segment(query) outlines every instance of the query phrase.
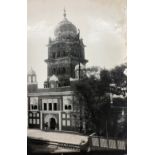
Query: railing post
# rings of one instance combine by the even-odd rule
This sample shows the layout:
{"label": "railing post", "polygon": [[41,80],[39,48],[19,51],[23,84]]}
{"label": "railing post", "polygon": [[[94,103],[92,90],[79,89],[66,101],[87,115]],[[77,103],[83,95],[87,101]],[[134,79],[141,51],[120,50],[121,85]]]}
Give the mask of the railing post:
{"label": "railing post", "polygon": [[89,136],[88,139],[88,150],[87,150],[89,153],[92,149],[92,136]]}

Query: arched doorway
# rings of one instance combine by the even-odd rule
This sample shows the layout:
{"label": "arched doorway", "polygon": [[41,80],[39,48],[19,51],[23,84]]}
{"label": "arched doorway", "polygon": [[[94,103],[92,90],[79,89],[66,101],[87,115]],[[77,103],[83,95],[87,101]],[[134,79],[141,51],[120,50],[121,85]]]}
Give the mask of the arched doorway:
{"label": "arched doorway", "polygon": [[56,128],[56,122],[54,118],[50,118],[50,129],[53,130]]}

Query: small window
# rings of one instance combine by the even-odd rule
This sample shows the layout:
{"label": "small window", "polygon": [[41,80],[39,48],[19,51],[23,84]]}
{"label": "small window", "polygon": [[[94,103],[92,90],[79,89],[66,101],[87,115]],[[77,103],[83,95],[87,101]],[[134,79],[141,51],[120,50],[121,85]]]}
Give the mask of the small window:
{"label": "small window", "polygon": [[36,117],[36,113],[33,113],[33,117]]}
{"label": "small window", "polygon": [[49,103],[49,110],[52,110],[52,103]]}
{"label": "small window", "polygon": [[39,119],[37,119],[37,124],[39,124]]}
{"label": "small window", "polygon": [[44,103],[44,110],[47,110],[47,105],[48,104]]}
{"label": "small window", "polygon": [[29,117],[32,117],[32,113],[29,113]]}
{"label": "small window", "polygon": [[66,118],[66,114],[63,113],[62,116],[62,118]]}
{"label": "small window", "polygon": [[32,119],[29,119],[29,124],[32,124]]}
{"label": "small window", "polygon": [[33,124],[36,124],[36,119],[33,119]]}
{"label": "small window", "polygon": [[34,110],[37,110],[37,105],[34,105]]}
{"label": "small window", "polygon": [[70,114],[67,114],[67,118],[70,118]]}
{"label": "small window", "polygon": [[37,117],[39,117],[39,113],[37,113]]}
{"label": "small window", "polygon": [[71,110],[71,105],[69,105],[68,108],[68,110]]}
{"label": "small window", "polygon": [[65,110],[69,109],[68,108],[66,104],[65,106]]}
{"label": "small window", "polygon": [[66,126],[66,120],[63,120],[62,123],[63,126]]}
{"label": "small window", "polygon": [[70,126],[70,120],[67,120],[67,126]]}
{"label": "small window", "polygon": [[57,108],[57,103],[54,103],[54,109],[56,112]]}

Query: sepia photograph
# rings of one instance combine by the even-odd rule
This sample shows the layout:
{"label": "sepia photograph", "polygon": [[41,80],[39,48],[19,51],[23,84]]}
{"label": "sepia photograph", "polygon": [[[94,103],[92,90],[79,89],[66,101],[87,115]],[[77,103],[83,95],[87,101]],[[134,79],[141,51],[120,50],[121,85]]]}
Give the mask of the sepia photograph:
{"label": "sepia photograph", "polygon": [[127,20],[127,0],[37,0],[27,0],[27,155],[41,155],[62,154],[70,155],[75,154],[80,155],[84,154],[97,155],[127,155]]}

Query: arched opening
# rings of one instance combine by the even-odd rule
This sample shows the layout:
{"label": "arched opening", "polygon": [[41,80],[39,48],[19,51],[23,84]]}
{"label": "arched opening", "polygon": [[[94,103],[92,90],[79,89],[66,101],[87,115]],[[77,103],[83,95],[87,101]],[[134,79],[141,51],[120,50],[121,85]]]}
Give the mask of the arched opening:
{"label": "arched opening", "polygon": [[53,130],[56,128],[56,122],[54,118],[50,118],[50,129]]}

